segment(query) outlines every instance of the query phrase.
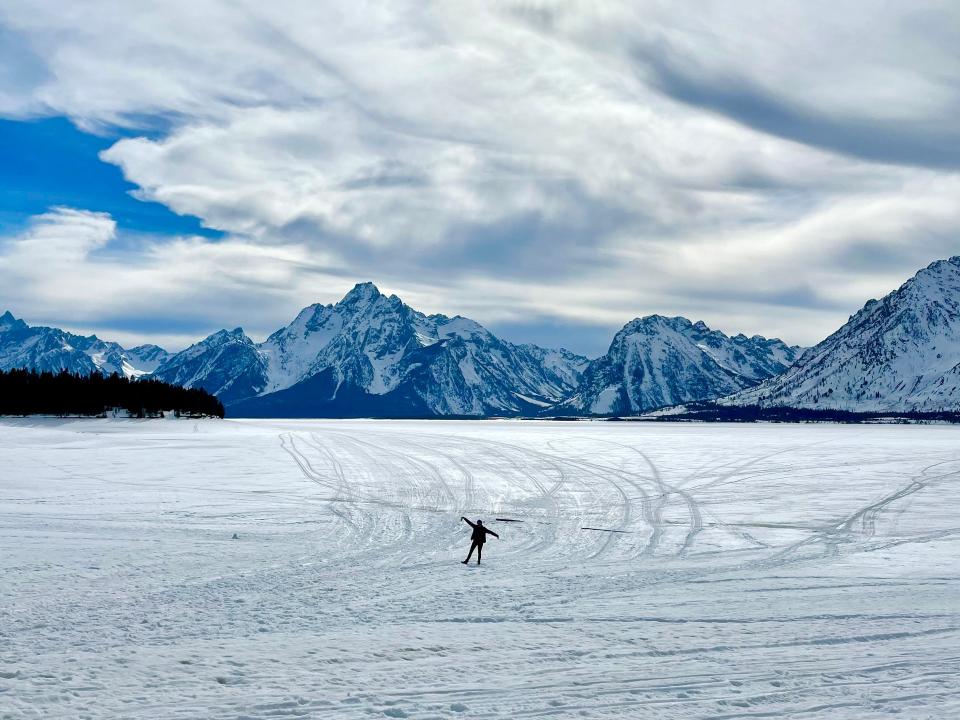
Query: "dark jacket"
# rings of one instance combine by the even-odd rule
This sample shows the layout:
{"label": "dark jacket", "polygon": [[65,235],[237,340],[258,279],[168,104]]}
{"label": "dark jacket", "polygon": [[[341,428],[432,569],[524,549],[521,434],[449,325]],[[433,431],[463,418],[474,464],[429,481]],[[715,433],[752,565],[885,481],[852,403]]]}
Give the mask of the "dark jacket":
{"label": "dark jacket", "polygon": [[499,538],[498,534],[482,525],[476,524],[465,518],[463,518],[473,529],[471,538],[473,542],[480,545],[484,544],[487,534],[489,534]]}

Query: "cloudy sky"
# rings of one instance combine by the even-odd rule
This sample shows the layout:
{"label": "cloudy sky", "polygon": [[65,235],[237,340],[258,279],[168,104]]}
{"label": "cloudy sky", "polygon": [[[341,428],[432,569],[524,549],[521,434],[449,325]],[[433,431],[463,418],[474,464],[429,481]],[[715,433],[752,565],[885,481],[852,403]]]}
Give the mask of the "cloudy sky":
{"label": "cloudy sky", "polygon": [[652,0],[315,1],[173,0],[157,3],[0,0],[0,307],[35,324],[52,324],[124,341],[157,341],[175,350],[220,327],[241,325],[257,338],[287,323],[306,303],[335,301],[357,281],[371,280],[423,311],[468,315],[508,337],[600,354],[623,322],[646,313],[681,314],[729,332],[762,333],[805,345],[823,338],[870,298],[885,294],[930,261],[960,253],[960,4],[951,0],[657,2]]}

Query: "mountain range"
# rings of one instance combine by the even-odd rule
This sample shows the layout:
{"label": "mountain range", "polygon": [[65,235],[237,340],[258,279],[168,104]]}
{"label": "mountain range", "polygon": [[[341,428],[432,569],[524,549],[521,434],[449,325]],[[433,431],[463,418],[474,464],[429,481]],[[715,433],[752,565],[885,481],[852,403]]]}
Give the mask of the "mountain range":
{"label": "mountain range", "polygon": [[653,409],[694,401],[713,399],[751,387],[786,370],[800,354],[800,347],[789,346],[780,340],[740,334],[730,337],[699,322],[693,323],[686,318],[651,315],[628,322],[615,336],[607,354],[591,362],[584,372],[575,395],[560,404],[556,411],[587,415],[634,415]]}
{"label": "mountain range", "polygon": [[140,377],[151,373],[170,357],[170,353],[155,345],[143,345],[127,349],[114,342],[103,341],[95,335],[80,336],[55,328],[39,326],[31,327],[7,311],[0,318],[0,371],[21,368],[58,372],[62,370],[84,375],[99,372],[106,374],[118,373],[127,377]]}
{"label": "mountain range", "polygon": [[458,417],[564,415],[633,415],[683,403],[715,400],[724,405],[751,405],[867,411],[960,410],[960,256],[932,263],[883,299],[870,301],[833,335],[808,350],[759,336],[728,335],[686,318],[652,315],[631,320],[615,336],[606,354],[592,360],[568,351],[507,342],[468,317],[420,314],[394,295],[384,295],[371,283],[359,283],[338,304],[306,306],[291,323],[257,344],[239,328],[219,331],[173,355],[152,344],[126,349],[118,344],[49,327],[31,327],[8,312],[0,317],[0,369],[23,367],[56,371],[118,373],[131,377],[149,376],[189,387],[202,387],[217,395],[233,417]]}
{"label": "mountain range", "polygon": [[263,343],[255,343],[240,329],[220,331],[168,359],[157,368],[153,377],[190,387],[199,385],[220,396],[232,416],[271,417],[438,416],[532,415],[559,402],[574,390],[588,359],[564,350],[550,350],[531,345],[518,345],[502,340],[476,322],[459,316],[425,315],[407,306],[396,295],[385,296],[371,283],[358,284],[336,305],[312,305],[303,309],[292,323],[269,336]]}

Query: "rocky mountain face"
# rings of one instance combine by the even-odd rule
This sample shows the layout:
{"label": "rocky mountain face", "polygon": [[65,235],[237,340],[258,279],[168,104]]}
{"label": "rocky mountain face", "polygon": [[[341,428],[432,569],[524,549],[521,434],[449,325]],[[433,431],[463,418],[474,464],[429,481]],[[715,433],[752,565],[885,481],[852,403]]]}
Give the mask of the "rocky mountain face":
{"label": "rocky mountain face", "polygon": [[62,370],[82,374],[98,372],[108,375],[115,372],[128,377],[137,377],[151,373],[169,357],[169,353],[155,345],[145,345],[127,349],[114,342],[103,341],[94,335],[86,336],[75,335],[59,329],[39,326],[33,327],[14,317],[9,311],[0,316],[0,369],[26,368],[41,371],[58,372]]}
{"label": "rocky mountain face", "polygon": [[588,359],[567,352],[505,342],[474,321],[458,316],[424,315],[404,304],[398,297],[383,295],[372,283],[359,284],[336,305],[312,305],[303,309],[290,325],[277,331],[261,344],[255,344],[239,330],[220,332],[170,358],[155,371],[156,378],[189,386],[200,386],[218,395],[234,416],[306,417],[349,416],[475,416],[533,414],[558,402],[574,390]]}
{"label": "rocky mountain face", "polygon": [[809,350],[785,373],[751,389],[722,400],[725,404],[837,409],[867,412],[960,410],[960,256],[933,263],[881,300],[871,300],[836,332]]}
{"label": "rocky mountain face", "polygon": [[200,387],[217,396],[224,405],[257,395],[267,386],[267,361],[255,343],[239,328],[230,331],[221,330],[182,351],[171,356],[157,368],[152,377],[173,384],[189,387]]}
{"label": "rocky mountain face", "polygon": [[755,385],[786,370],[795,360],[801,349],[784,343],[780,340],[739,334],[732,337],[708,327],[702,322],[693,323],[685,318],[653,315],[630,321],[616,334],[607,354],[591,362],[584,372],[577,392],[557,408],[558,412],[573,414],[622,415],[637,414],[653,409],[693,401],[714,399]]}

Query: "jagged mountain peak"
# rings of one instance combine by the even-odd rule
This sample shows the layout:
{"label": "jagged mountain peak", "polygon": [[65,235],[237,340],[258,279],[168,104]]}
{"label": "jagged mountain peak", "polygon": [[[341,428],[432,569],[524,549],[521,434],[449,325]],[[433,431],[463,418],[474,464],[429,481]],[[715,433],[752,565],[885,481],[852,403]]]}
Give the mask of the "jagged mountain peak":
{"label": "jagged mountain peak", "polygon": [[681,316],[649,315],[629,322],[616,334],[607,354],[591,362],[584,371],[577,393],[559,407],[560,411],[599,414],[633,414],[659,407],[697,400],[712,399],[755,384],[784,370],[797,356],[800,348],[792,348],[779,340],[768,340],[760,336],[749,338],[742,334],[732,338],[700,321],[695,323]]}
{"label": "jagged mountain peak", "polygon": [[372,283],[359,283],[336,304],[306,306],[291,323],[270,335],[266,341],[225,357],[219,351],[223,336],[213,336],[170,359],[155,373],[159,379],[204,387],[217,394],[239,414],[362,414],[364,409],[374,414],[475,415],[531,413],[558,401],[572,391],[587,360],[572,354],[506,343],[474,320],[461,316],[425,315],[404,304],[397,295],[385,295]]}
{"label": "jagged mountain peak", "polygon": [[345,295],[341,302],[348,302],[360,298],[368,299],[377,297],[382,294],[376,284],[370,281],[356,283],[352,289]]}
{"label": "jagged mountain peak", "polygon": [[0,318],[0,369],[24,368],[56,372],[63,370],[79,374],[101,373],[107,375],[117,372],[131,378],[153,371],[169,354],[157,347],[149,352],[125,349],[116,342],[104,341],[94,334],[83,336],[70,333],[58,328],[29,325],[7,310]]}
{"label": "jagged mountain peak", "polygon": [[25,322],[17,318],[8,310],[0,317],[0,332],[4,332],[12,330],[25,329],[27,326]]}
{"label": "jagged mountain peak", "polygon": [[255,345],[254,341],[246,334],[242,327],[238,327],[231,329],[221,329],[211,334],[205,338],[193,344],[181,353],[188,353],[195,354],[203,352],[210,348],[218,348],[224,345],[233,344],[237,344],[248,345],[252,347]]}
{"label": "jagged mountain peak", "polygon": [[289,325],[276,332],[282,334],[294,329],[303,334],[310,333],[322,328],[329,322],[331,317],[352,318],[367,316],[373,311],[380,313],[403,313],[411,310],[395,295],[385,295],[371,282],[357,283],[345,296],[335,303],[328,304],[316,303],[303,308]]}
{"label": "jagged mountain peak", "polygon": [[839,329],[819,344],[809,349],[789,371],[758,386],[724,399],[725,404],[752,404],[865,411],[932,411],[960,409],[960,255],[928,264],[895,290],[878,300],[870,300]]}
{"label": "jagged mountain peak", "polygon": [[935,273],[940,272],[945,272],[956,273],[960,267],[960,255],[956,255],[948,258],[937,260],[932,262],[925,268],[918,271],[917,276],[928,274],[931,272]]}
{"label": "jagged mountain peak", "polygon": [[336,305],[340,307],[362,309],[382,299],[390,300],[391,297],[398,301],[400,300],[394,296],[388,297],[382,294],[377,286],[371,282],[362,282],[356,284]]}
{"label": "jagged mountain peak", "polygon": [[237,327],[231,330],[222,329],[210,337],[222,340],[236,340],[252,344],[253,342],[246,334],[242,327]]}
{"label": "jagged mountain peak", "polygon": [[936,295],[946,292],[951,295],[956,291],[958,281],[960,281],[960,256],[954,256],[949,258],[935,261],[918,271],[898,288],[879,300],[871,299],[864,306],[855,316],[860,314],[864,311],[877,305],[901,300],[908,297],[928,296],[931,292]]}
{"label": "jagged mountain peak", "polygon": [[240,326],[231,330],[222,329],[183,350],[165,359],[156,369],[153,376],[164,381],[188,387],[201,387],[216,395],[225,403],[247,397],[262,390],[266,383],[266,362],[256,343],[248,337]]}
{"label": "jagged mountain peak", "polygon": [[693,321],[683,316],[669,316],[656,313],[635,318],[630,321],[619,331],[617,335],[631,335],[639,332],[645,334],[656,334],[665,328],[682,333],[694,333],[703,335],[710,334],[727,337],[722,331],[712,329],[702,320]]}
{"label": "jagged mountain peak", "polygon": [[[922,269],[898,288],[879,300],[869,300],[863,308],[852,316],[849,324],[859,325],[866,322],[881,321],[887,323],[908,321],[915,324],[936,326],[958,320],[958,310],[960,306],[960,255],[935,262]],[[845,326],[816,346],[824,345],[845,331]],[[919,327],[914,329],[927,330]]]}
{"label": "jagged mountain peak", "polygon": [[692,324],[690,320],[682,316],[668,316],[657,313],[647,315],[638,317],[630,321],[624,326],[623,330],[647,326],[661,326],[678,327],[691,326]]}
{"label": "jagged mountain peak", "polygon": [[137,346],[136,346],[129,349],[130,352],[141,354],[154,353],[152,354],[161,353],[166,353],[167,351],[163,348],[155,344],[149,343]]}

